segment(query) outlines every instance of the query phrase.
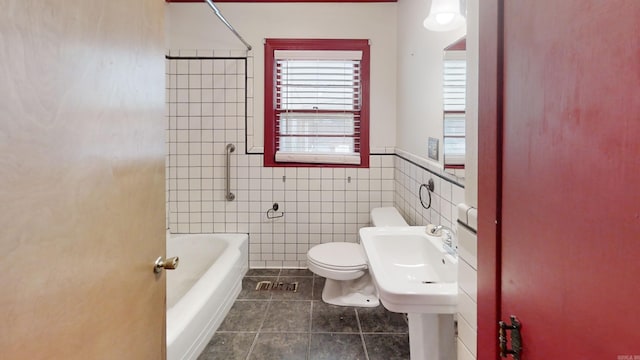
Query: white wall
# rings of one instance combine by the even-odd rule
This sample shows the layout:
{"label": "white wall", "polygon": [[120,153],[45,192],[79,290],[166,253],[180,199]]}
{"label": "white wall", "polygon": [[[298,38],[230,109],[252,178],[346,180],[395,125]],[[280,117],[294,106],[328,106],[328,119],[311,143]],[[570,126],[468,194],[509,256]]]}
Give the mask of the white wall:
{"label": "white wall", "polygon": [[[249,104],[249,114],[253,115],[254,123],[248,126],[247,149],[251,152],[261,152],[263,143],[264,38],[362,38],[371,40],[371,95],[370,144],[372,152],[392,152],[396,138],[396,73],[396,3],[265,3],[222,3],[217,5],[228,20],[253,47],[251,53],[254,60],[251,65],[255,83],[249,85],[249,91],[253,91],[254,104]],[[244,50],[244,46],[217,18],[212,10],[204,3],[167,3],[167,48],[172,50],[185,49],[211,49]]]}
{"label": "white wall", "polygon": [[397,41],[398,45],[397,92],[397,134],[396,143],[397,148],[427,160],[427,142],[429,137],[439,138],[440,150],[439,162],[431,161],[433,168],[442,169],[442,140],[443,136],[442,115],[442,66],[443,50],[447,45],[464,36],[466,29],[447,32],[434,32],[426,30],[422,24],[424,19],[428,14],[431,2],[427,0],[398,0],[398,20]]}

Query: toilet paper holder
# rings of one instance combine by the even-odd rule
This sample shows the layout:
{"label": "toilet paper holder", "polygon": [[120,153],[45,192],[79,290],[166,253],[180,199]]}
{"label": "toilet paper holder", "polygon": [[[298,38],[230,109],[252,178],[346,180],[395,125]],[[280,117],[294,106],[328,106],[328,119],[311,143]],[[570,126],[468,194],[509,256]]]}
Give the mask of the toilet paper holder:
{"label": "toilet paper holder", "polygon": [[273,219],[280,218],[284,216],[284,212],[282,212],[278,213],[279,205],[278,203],[274,203],[272,207],[273,208],[268,209],[266,212],[267,219]]}

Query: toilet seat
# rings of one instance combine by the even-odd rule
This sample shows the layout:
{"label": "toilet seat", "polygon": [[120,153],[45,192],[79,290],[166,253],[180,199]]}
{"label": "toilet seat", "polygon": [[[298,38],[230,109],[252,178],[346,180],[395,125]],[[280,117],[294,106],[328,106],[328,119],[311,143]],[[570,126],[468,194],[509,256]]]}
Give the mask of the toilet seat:
{"label": "toilet seat", "polygon": [[341,267],[323,263],[308,257],[308,263],[314,266],[314,267],[318,267],[335,272],[359,271],[366,270],[367,266],[366,265],[362,265],[346,267]]}
{"label": "toilet seat", "polygon": [[317,245],[308,251],[307,256],[308,260],[317,266],[332,270],[341,271],[363,270],[367,268],[367,260],[366,255],[360,244],[343,242],[334,242]]}

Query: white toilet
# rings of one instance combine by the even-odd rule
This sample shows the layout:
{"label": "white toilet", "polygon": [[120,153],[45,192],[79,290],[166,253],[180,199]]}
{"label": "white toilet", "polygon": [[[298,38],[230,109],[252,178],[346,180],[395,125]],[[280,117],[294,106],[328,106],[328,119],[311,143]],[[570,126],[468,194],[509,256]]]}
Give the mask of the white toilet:
{"label": "white toilet", "polygon": [[[360,243],[336,242],[315,245],[307,252],[307,262],[309,270],[318,275],[326,278],[322,296],[324,302],[335,305],[346,306],[374,307],[379,305],[379,301],[377,291],[367,270],[367,257]],[[385,226],[409,226],[399,213],[394,207],[372,208],[371,215],[372,225],[376,227]]]}

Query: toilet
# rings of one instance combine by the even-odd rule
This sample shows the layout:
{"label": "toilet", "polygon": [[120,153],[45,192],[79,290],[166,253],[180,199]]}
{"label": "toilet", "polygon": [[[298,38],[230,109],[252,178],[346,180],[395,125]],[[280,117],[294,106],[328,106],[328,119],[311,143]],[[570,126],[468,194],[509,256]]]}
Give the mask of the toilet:
{"label": "toilet", "polygon": [[[377,307],[379,303],[378,294],[368,270],[367,257],[360,243],[338,242],[332,242],[316,245],[307,252],[307,262],[309,270],[318,275],[326,278],[322,294],[322,300],[327,303],[342,306]],[[382,207],[371,209],[371,224],[376,227],[389,226],[409,226],[399,213],[395,207]]]}

